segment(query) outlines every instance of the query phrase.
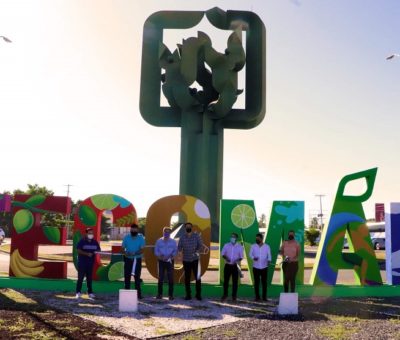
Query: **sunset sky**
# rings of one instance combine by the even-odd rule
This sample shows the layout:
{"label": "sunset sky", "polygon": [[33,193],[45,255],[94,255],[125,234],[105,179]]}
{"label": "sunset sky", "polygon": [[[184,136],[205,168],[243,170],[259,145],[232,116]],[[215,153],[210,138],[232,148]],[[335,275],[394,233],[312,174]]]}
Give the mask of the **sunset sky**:
{"label": "sunset sky", "polygon": [[[306,200],[306,221],[309,210],[319,210],[319,200],[313,195],[324,194],[324,210],[330,212],[339,181],[344,175],[374,167],[379,168],[373,196],[365,205],[368,217],[372,217],[374,202],[400,201],[399,159],[400,133],[400,57],[386,62],[386,55],[400,52],[400,2],[396,0],[373,1],[369,0],[304,1],[294,0],[201,1],[65,0],[0,0],[0,34],[12,39],[12,44],[0,41],[0,119],[1,144],[0,191],[26,187],[26,183],[37,183],[53,189],[57,195],[66,195],[66,184],[72,184],[71,197],[76,200],[100,193],[113,193],[129,199],[136,207],[140,216],[145,216],[149,206],[160,197],[179,193],[179,175],[180,130],[176,128],[159,128],[146,124],[139,112],[139,91],[143,24],[148,16],[159,10],[205,10],[215,7],[253,11],[264,21],[267,33],[267,112],[264,121],[253,130],[225,130],[224,198],[254,199],[258,215],[269,212],[273,200]],[[223,52],[227,35],[222,35],[204,20],[199,27],[214,36],[215,46]],[[195,35],[196,30],[167,32],[165,42],[171,48],[182,39]],[[363,186],[354,186],[352,193],[361,193]]]}

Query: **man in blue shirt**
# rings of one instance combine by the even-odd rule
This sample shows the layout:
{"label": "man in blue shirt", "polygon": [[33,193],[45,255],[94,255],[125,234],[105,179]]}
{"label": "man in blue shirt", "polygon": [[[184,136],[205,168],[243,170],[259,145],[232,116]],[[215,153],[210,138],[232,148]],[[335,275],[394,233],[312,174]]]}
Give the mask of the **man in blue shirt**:
{"label": "man in blue shirt", "polygon": [[169,300],[173,300],[173,284],[174,258],[177,253],[177,244],[175,240],[169,237],[172,231],[170,227],[163,227],[163,237],[157,240],[155,247],[154,253],[158,259],[158,272],[159,276],[158,281],[158,292],[157,299],[161,299],[162,295],[164,279],[165,271],[167,272],[168,282],[169,288],[168,292],[169,296]]}
{"label": "man in blue shirt", "polygon": [[221,254],[225,261],[224,274],[223,295],[221,299],[222,301],[226,300],[228,294],[229,280],[232,275],[232,301],[236,301],[237,296],[238,282],[239,275],[240,263],[243,258],[243,246],[237,242],[238,234],[232,232],[230,242],[224,245]]}
{"label": "man in blue shirt", "polygon": [[143,236],[139,231],[138,225],[132,223],[131,227],[130,234],[126,235],[123,240],[122,245],[122,253],[124,256],[124,269],[125,285],[125,289],[130,289],[132,271],[135,279],[135,289],[137,289],[138,299],[142,299],[141,289],[140,285],[142,264],[143,249],[145,245],[145,240]]}
{"label": "man in blue shirt", "polygon": [[95,252],[101,250],[98,242],[94,238],[93,230],[90,228],[86,228],[86,236],[81,239],[77,244],[78,262],[78,279],[76,289],[76,297],[78,300],[81,296],[81,290],[84,277],[86,276],[87,286],[89,298],[94,298],[92,287],[92,275],[95,256]]}

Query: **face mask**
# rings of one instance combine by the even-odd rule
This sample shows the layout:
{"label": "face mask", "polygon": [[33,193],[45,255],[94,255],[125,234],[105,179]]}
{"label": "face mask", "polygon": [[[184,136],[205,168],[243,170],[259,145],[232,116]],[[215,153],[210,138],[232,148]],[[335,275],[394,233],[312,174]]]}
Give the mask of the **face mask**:
{"label": "face mask", "polygon": [[187,227],[186,230],[187,233],[189,233],[193,230],[192,229],[191,227]]}
{"label": "face mask", "polygon": [[92,234],[88,234],[87,237],[89,240],[93,239],[94,237],[94,235]]}
{"label": "face mask", "polygon": [[256,243],[259,244],[261,244],[261,240],[257,239],[256,238]]}
{"label": "face mask", "polygon": [[233,245],[234,244],[236,243],[236,238],[232,237],[231,236],[230,241]]}
{"label": "face mask", "polygon": [[294,236],[293,235],[289,235],[288,238],[290,240],[294,240]]}
{"label": "face mask", "polygon": [[131,231],[131,235],[133,236],[137,236],[138,234],[138,232],[136,231]]}
{"label": "face mask", "polygon": [[165,233],[162,235],[166,238],[169,238],[170,237],[170,233]]}

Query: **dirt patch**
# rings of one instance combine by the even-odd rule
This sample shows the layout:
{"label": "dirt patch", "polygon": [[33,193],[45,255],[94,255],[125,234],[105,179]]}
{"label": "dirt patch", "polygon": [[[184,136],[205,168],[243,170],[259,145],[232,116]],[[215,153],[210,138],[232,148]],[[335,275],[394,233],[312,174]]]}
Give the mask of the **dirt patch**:
{"label": "dirt patch", "polygon": [[111,339],[137,339],[137,338],[124,334],[108,327],[53,308],[51,308],[22,293],[9,289],[0,289],[0,339],[80,339],[98,339],[102,338]]}

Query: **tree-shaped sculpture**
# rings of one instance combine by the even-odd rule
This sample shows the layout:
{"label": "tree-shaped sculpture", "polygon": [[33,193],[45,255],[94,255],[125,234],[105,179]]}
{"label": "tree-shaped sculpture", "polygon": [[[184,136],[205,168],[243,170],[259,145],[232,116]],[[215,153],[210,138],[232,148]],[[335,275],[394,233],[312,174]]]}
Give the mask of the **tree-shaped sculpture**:
{"label": "tree-shaped sculpture", "polygon": [[[217,225],[219,214],[219,201],[222,196],[223,140],[224,128],[246,129],[254,127],[261,122],[265,114],[265,28],[260,19],[253,12],[233,11],[226,12],[216,8],[204,12],[158,12],[149,17],[144,25],[140,108],[143,118],[151,124],[158,126],[172,126],[181,127],[181,152],[180,193],[196,196],[208,204],[213,224]],[[213,25],[221,29],[233,31],[228,38],[226,50],[222,53],[215,50],[208,35],[198,31],[198,36],[185,39],[172,53],[163,43],[163,29],[172,28],[189,28],[198,24],[205,14]],[[245,109],[232,109],[242,90],[238,88],[238,73],[246,64],[246,102]],[[160,108],[160,79],[162,86],[162,91],[170,106]],[[242,43],[242,31],[246,31],[246,52]],[[213,227],[213,240],[218,236],[218,228]],[[193,85],[197,83],[202,89],[198,89]]]}

